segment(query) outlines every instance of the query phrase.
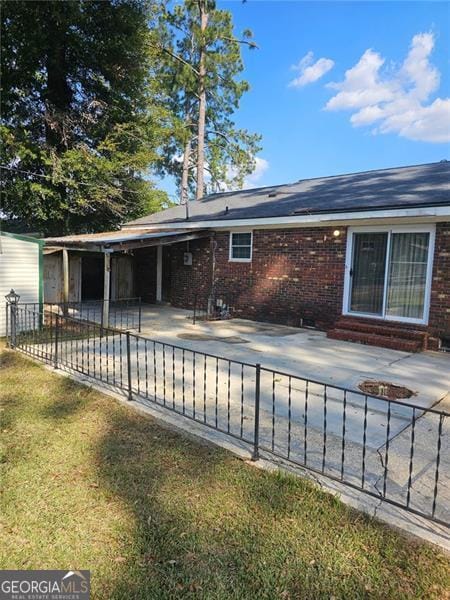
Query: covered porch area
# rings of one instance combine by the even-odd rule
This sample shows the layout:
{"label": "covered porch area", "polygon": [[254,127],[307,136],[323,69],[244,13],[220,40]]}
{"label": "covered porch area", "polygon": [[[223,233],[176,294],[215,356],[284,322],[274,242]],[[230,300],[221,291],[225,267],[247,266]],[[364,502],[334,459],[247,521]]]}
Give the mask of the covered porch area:
{"label": "covered porch area", "polygon": [[208,249],[210,235],[209,231],[153,231],[129,232],[123,231],[49,238],[45,239],[44,270],[44,303],[60,305],[65,309],[76,306],[78,311],[97,307],[97,311],[91,310],[91,320],[101,320],[104,327],[115,326],[110,317],[113,306],[122,306],[127,302],[158,304],[163,303],[170,304],[175,296],[174,283],[181,278],[190,282],[193,261],[190,243],[200,239]]}

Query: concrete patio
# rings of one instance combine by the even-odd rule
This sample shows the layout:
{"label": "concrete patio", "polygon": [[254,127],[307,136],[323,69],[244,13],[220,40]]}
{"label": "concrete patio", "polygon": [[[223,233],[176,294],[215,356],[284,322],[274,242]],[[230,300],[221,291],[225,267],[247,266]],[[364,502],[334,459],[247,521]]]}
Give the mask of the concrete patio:
{"label": "concrete patio", "polygon": [[240,319],[233,319],[226,321],[199,321],[194,325],[192,321],[192,311],[177,309],[168,306],[144,305],[142,312],[142,336],[240,361],[261,364],[266,367],[329,384],[355,390],[362,381],[369,379],[383,380],[412,389],[415,394],[408,402],[422,408],[429,408],[442,401],[450,391],[450,353],[427,352],[415,354],[328,339],[324,332],[308,329],[301,329]]}

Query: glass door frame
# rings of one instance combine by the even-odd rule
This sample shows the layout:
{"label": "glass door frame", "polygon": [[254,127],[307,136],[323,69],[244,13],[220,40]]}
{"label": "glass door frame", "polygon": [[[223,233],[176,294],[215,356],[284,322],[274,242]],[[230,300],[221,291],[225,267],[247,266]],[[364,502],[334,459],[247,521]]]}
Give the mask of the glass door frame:
{"label": "glass door frame", "polygon": [[[430,304],[432,279],[432,271],[434,258],[435,236],[436,227],[435,224],[416,225],[390,225],[349,227],[347,231],[347,243],[345,265],[345,270],[343,304],[343,315],[356,316],[381,320],[420,324],[424,326],[428,324]],[[407,317],[391,316],[386,314],[386,305],[387,301],[389,269],[391,249],[391,241],[393,233],[429,233],[429,240],[425,289],[424,306],[423,314],[421,319]],[[354,234],[359,233],[376,233],[383,232],[388,233],[384,287],[382,315],[357,312],[351,310],[352,277],[354,242]]]}

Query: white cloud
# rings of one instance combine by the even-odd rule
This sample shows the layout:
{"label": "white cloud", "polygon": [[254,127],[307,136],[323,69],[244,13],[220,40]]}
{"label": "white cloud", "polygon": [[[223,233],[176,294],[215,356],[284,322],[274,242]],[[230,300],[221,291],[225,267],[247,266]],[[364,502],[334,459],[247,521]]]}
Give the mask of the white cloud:
{"label": "white cloud", "polygon": [[299,71],[299,76],[295,78],[289,83],[289,87],[301,87],[318,80],[331,70],[335,64],[333,60],[326,58],[321,58],[314,62],[314,56],[312,51],[309,51],[299,62],[298,64],[292,67],[294,70]]}
{"label": "white cloud", "polygon": [[376,52],[370,49],[366,50],[356,65],[346,71],[344,81],[337,83],[332,83],[326,86],[338,92],[326,103],[326,110],[352,110],[350,121],[355,126],[374,126],[373,133],[395,133],[408,139],[431,142],[450,142],[450,98],[437,98],[431,101],[430,97],[439,88],[440,76],[439,72],[429,61],[429,57],[434,47],[434,35],[430,32],[417,34],[413,37],[409,51],[402,65],[390,72],[383,72],[384,59]]}
{"label": "white cloud", "polygon": [[255,167],[253,172],[245,178],[244,183],[244,189],[251,188],[257,186],[260,181],[269,168],[269,163],[266,159],[259,157],[255,157]]}

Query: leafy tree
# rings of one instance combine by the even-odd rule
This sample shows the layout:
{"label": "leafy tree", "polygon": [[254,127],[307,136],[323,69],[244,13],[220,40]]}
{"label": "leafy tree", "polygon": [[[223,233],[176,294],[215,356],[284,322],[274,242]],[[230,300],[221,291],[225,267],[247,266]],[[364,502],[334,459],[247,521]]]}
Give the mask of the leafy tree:
{"label": "leafy tree", "polygon": [[240,76],[244,68],[240,48],[244,44],[252,48],[256,46],[248,29],[240,39],[234,35],[231,12],[217,9],[213,0],[186,0],[183,4],[175,6],[171,12],[164,13],[165,38],[160,47],[162,58],[161,80],[167,92],[172,112],[176,118],[171,137],[165,147],[165,159],[162,164],[163,171],[175,176],[180,186],[181,202],[187,201],[188,195],[194,193],[197,199],[201,198],[207,189],[205,185],[205,173],[209,174],[211,190],[225,187],[242,188],[244,177],[253,171],[255,164],[255,155],[260,149],[260,136],[236,127],[232,117],[239,104],[241,97],[250,87]]}
{"label": "leafy tree", "polygon": [[78,231],[91,231],[115,227],[125,220],[165,206],[168,197],[154,188],[146,175],[158,158],[157,150],[165,133],[166,111],[158,100],[159,92],[155,76],[157,28],[156,23],[158,6],[150,0],[66,1],[48,0],[44,2],[16,0],[2,3],[2,26],[1,173],[2,213],[7,217],[49,234]]}

